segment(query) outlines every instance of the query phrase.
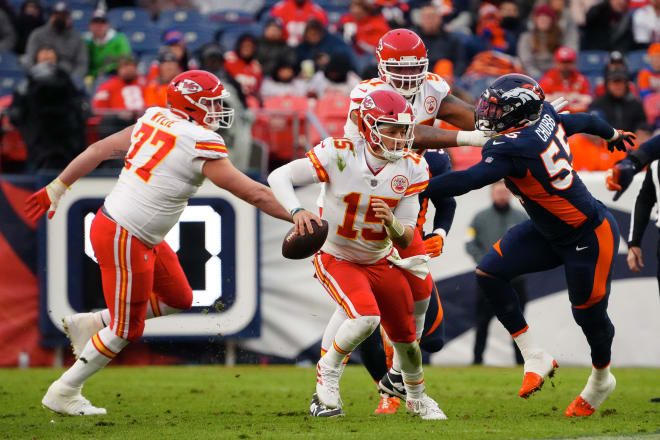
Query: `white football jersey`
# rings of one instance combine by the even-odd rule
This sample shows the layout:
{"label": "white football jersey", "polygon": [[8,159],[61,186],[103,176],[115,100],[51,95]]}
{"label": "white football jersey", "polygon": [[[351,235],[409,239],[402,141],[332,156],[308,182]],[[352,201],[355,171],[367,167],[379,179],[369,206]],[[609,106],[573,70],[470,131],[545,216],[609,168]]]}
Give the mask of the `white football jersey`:
{"label": "white football jersey", "polygon": [[368,166],[365,157],[366,143],[362,140],[353,141],[345,138],[327,138],[306,154],[315,170],[315,182],[325,182],[322,216],[329,224],[329,233],[322,250],[338,258],[362,264],[371,264],[388,255],[392,249],[392,243],[385,230],[381,220],[375,217],[375,213],[371,207],[371,200],[376,197],[385,200],[393,211],[403,197],[415,196],[426,188],[429,178],[428,166],[423,157],[413,153],[409,153],[401,159],[387,164],[382,170],[375,175]]}
{"label": "white football jersey", "polygon": [[[450,92],[449,85],[439,75],[432,73],[428,73],[427,78],[422,85],[417,93],[411,97],[409,101],[413,109],[415,123],[420,124],[433,125],[441,102]],[[391,86],[378,78],[373,78],[368,80],[363,81],[352,89],[350,96],[351,100],[347,121],[344,128],[344,136],[350,139],[355,139],[360,137],[357,126],[351,119],[350,115],[353,110],[358,110],[362,101],[369,93],[378,90],[387,90],[397,92]]]}
{"label": "white football jersey", "polygon": [[172,227],[176,224],[188,201],[198,190],[205,178],[202,172],[203,163],[208,159],[228,158],[227,150],[223,140],[218,134],[199,125],[177,116],[168,109],[157,107],[148,108],[145,113],[136,123],[131,136],[131,146],[126,155],[126,163],[113,189],[105,200],[104,207],[114,220],[145,243],[152,246],[159,244]]}

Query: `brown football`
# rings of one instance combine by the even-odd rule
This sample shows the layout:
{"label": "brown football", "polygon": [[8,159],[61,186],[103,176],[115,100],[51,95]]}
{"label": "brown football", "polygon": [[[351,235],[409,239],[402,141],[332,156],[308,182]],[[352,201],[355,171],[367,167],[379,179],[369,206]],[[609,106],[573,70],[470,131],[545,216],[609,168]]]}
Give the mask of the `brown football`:
{"label": "brown football", "polygon": [[313,233],[308,232],[303,236],[294,233],[294,227],[292,227],[286,235],[282,245],[282,254],[285,258],[292,259],[302,259],[307,258],[313,255],[323,246],[328,234],[328,222],[322,219],[322,226],[318,226],[317,222],[311,221]]}

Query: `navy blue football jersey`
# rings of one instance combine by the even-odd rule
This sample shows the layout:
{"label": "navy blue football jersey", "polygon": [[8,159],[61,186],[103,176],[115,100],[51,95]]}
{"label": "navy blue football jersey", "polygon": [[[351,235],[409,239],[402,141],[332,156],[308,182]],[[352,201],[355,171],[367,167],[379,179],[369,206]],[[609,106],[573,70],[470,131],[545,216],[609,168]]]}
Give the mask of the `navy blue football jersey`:
{"label": "navy blue football jersey", "polygon": [[[544,103],[541,117],[536,123],[496,137],[486,143],[482,151],[482,162],[509,160],[511,164],[511,169],[505,178],[506,185],[515,196],[519,198],[533,223],[542,235],[558,244],[563,244],[573,241],[581,236],[585,229],[595,224],[601,215],[600,204],[589,192],[586,187],[572,167],[572,156],[566,136],[574,133],[567,130],[562,122],[564,115],[559,115],[549,103]],[[569,124],[571,115],[565,115],[566,120]]]}
{"label": "navy blue football jersey", "polygon": [[[432,230],[441,229],[448,233],[453,222],[456,207],[456,203],[453,197],[431,197],[431,201],[435,208]],[[424,157],[429,167],[429,172],[431,177],[438,176],[449,172],[452,170],[450,157],[443,149],[437,150],[425,150]],[[429,197],[424,197],[420,196],[420,211],[418,216],[417,227],[422,231],[427,218],[428,211]]]}

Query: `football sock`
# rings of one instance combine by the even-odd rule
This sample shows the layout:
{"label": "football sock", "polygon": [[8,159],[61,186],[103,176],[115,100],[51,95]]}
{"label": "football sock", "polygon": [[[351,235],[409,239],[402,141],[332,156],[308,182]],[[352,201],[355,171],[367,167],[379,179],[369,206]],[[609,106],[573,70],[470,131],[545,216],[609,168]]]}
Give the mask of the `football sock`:
{"label": "football sock", "polygon": [[611,392],[615,382],[610,379],[611,374],[609,365],[603,368],[593,368],[590,376],[584,389],[579,395],[590,404],[593,408],[598,408]]}
{"label": "football sock", "polygon": [[522,355],[525,360],[529,359],[534,352],[539,352],[540,348],[530,333],[529,328],[513,338],[520,351]]}
{"label": "football sock", "polygon": [[417,301],[414,302],[414,312],[416,327],[416,338],[418,342],[421,338],[423,334],[426,314],[430,301],[430,297],[423,300]]}
{"label": "football sock", "polygon": [[333,314],[330,319],[324,331],[321,344],[322,356],[327,352],[332,345],[332,343],[338,330],[341,325],[345,320],[349,319],[345,312],[342,308],[338,306]]}
{"label": "football sock", "polygon": [[384,342],[381,336],[381,332],[376,330],[363,341],[359,346],[358,350],[363,364],[374,381],[377,382],[386,374],[388,368],[387,367],[386,355],[382,345]]}
{"label": "football sock", "polygon": [[102,324],[102,327],[106,327],[110,325],[111,321],[111,318],[109,309],[104,309],[95,313],[95,318],[100,320]]}
{"label": "football sock", "polygon": [[518,296],[508,281],[496,278],[477,274],[476,277],[477,282],[487,298],[499,320],[510,334],[514,334],[527,326],[526,322],[519,304]]}
{"label": "football sock", "polygon": [[162,301],[153,293],[152,293],[149,300],[147,304],[147,308],[146,312],[145,319],[149,319],[162,316],[165,316],[181,312],[183,310],[176,308],[172,307],[166,304]]}
{"label": "football sock", "polygon": [[380,316],[359,316],[358,318],[345,320],[341,325],[338,330],[331,347],[329,347],[327,352],[323,357],[325,364],[333,368],[339,368],[347,355],[351,352],[367,337],[372,333],[379,324],[380,320]]}
{"label": "football sock", "polygon": [[88,341],[79,358],[60,378],[66,384],[73,387],[80,387],[86,379],[104,367],[128,344],[128,341],[115,335],[109,327],[105,327],[97,333]]}
{"label": "football sock", "polygon": [[392,342],[395,351],[401,360],[401,372],[405,387],[407,397],[415,399],[421,398],[424,392],[424,375],[422,367],[422,358],[418,343],[416,342],[410,343]]}

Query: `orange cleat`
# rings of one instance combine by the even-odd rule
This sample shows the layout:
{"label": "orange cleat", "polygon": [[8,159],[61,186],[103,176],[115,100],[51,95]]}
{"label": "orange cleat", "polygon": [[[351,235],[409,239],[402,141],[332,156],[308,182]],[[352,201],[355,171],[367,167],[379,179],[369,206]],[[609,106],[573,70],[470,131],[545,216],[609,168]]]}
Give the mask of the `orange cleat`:
{"label": "orange cleat", "polygon": [[374,412],[374,414],[395,414],[401,404],[399,398],[385,393],[380,393],[381,398],[379,404],[377,408]]}
{"label": "orange cleat", "polygon": [[552,359],[552,367],[543,375],[537,373],[532,371],[525,372],[523,379],[523,383],[519,392],[519,396],[525,399],[529,398],[532,394],[541,389],[544,383],[546,377],[553,377],[555,370],[559,367],[556,361]]}
{"label": "orange cleat", "polygon": [[582,398],[582,396],[578,396],[568,407],[565,414],[566,417],[576,417],[591,416],[596,410],[587,401]]}

